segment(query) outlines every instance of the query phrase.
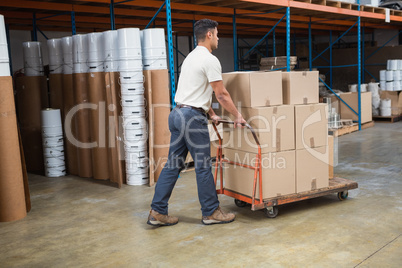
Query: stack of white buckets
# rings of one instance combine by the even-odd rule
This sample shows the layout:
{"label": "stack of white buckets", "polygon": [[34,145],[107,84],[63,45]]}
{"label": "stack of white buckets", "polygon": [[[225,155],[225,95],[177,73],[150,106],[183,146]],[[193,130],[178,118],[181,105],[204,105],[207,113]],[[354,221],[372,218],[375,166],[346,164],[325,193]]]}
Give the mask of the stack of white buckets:
{"label": "stack of white buckets", "polygon": [[25,76],[43,76],[44,74],[43,64],[42,59],[42,54],[41,43],[32,41],[33,42],[24,42],[23,45],[23,52],[24,64]]}
{"label": "stack of white buckets", "polygon": [[387,70],[382,70],[378,73],[380,73],[380,86],[381,90],[394,91],[398,91],[402,89],[401,87],[402,71],[402,60],[398,59],[392,59],[387,61]]}
{"label": "stack of white buckets", "polygon": [[63,56],[62,43],[62,39],[50,39],[46,41],[48,42],[47,43],[49,55],[49,73],[52,74],[62,74],[63,72]]}
{"label": "stack of white buckets", "polygon": [[120,74],[121,99],[123,118],[124,139],[127,180],[127,185],[140,185],[148,183],[148,176],[147,139],[148,138],[147,125],[145,118],[145,103],[144,94],[142,57],[140,33],[139,28],[126,28],[117,30],[117,37],[119,61],[118,66]]}
{"label": "stack of white buckets", "polygon": [[42,129],[42,136],[44,153],[45,171],[45,175],[48,177],[57,177],[64,176],[66,173],[64,152],[63,137],[63,132],[62,128],[60,110],[58,109],[47,109],[41,111]]}
{"label": "stack of white buckets", "polygon": [[9,62],[8,49],[6,33],[4,20],[4,16],[0,14],[0,76],[10,76],[10,67]]}

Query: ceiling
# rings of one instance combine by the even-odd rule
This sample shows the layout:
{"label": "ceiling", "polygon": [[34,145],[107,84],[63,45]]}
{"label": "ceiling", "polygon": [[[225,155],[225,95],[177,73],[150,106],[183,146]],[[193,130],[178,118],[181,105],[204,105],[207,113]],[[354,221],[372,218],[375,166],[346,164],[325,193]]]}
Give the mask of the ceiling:
{"label": "ceiling", "polygon": [[[230,1],[214,0],[172,0],[171,6],[173,31],[179,35],[192,35],[193,27],[193,21],[203,18],[210,18],[219,22],[219,31],[221,36],[233,36],[233,15],[236,11],[236,24],[237,34],[241,37],[262,36],[277,24],[275,33],[283,36],[286,32],[286,18],[283,18],[286,12],[286,7],[290,6],[291,32],[303,36],[307,36],[310,21],[313,34],[318,35],[323,34],[327,35],[329,31],[344,32],[357,22],[360,13],[361,25],[365,27],[365,33],[377,28],[392,29],[402,29],[402,11],[390,10],[390,23],[385,23],[385,9],[361,6],[361,11],[358,11],[358,5],[342,2],[323,0],[235,0]],[[0,0],[0,14],[3,14],[10,29],[21,30],[33,30],[34,17],[38,29],[42,31],[61,31],[72,32],[71,12],[74,12],[75,23],[77,32],[88,32],[103,31],[111,29],[110,0],[75,0],[71,1],[63,0],[52,1],[48,0]],[[165,1],[145,0],[136,0],[132,1],[114,0],[115,28],[134,27],[144,28],[162,5]],[[166,27],[166,11],[164,7],[156,18],[154,23],[155,27]],[[353,27],[350,31],[356,31],[357,27]]]}

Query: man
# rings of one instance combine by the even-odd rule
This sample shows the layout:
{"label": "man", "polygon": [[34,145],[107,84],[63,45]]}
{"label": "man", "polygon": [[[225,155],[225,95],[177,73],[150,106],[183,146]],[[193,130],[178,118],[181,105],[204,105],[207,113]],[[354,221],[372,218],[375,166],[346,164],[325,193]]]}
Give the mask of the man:
{"label": "man", "polygon": [[189,150],[194,161],[199,199],[202,212],[202,223],[207,225],[221,223],[228,223],[234,221],[235,217],[234,213],[225,213],[220,208],[210,162],[210,138],[209,138],[207,113],[214,122],[222,119],[211,110],[212,91],[214,91],[219,103],[236,118],[234,126],[241,127],[245,121],[236,108],[222,81],[222,74],[220,62],[211,52],[218,48],[218,37],[217,22],[207,19],[203,19],[195,23],[194,30],[198,45],[186,58],[182,65],[177,92],[175,98],[177,105],[169,115],[169,127],[171,134],[171,140],[168,159],[162,171],[156,184],[154,197],[151,206],[151,210],[147,223],[154,226],[162,226],[173,225],[178,222],[178,217],[168,216],[168,201],[183,165]]}

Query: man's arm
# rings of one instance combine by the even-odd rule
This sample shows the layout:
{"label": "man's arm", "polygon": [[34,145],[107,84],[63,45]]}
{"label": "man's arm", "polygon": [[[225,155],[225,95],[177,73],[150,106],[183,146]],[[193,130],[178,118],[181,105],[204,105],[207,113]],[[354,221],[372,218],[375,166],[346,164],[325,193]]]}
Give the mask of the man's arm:
{"label": "man's arm", "polygon": [[[234,127],[238,126],[237,125],[241,127],[241,123],[245,124],[246,122],[235,106],[230,96],[230,95],[224,86],[222,80],[219,81],[211,82],[211,86],[215,93],[215,95],[218,101],[223,107],[226,110],[234,116],[235,118],[234,123],[235,121]],[[210,113],[211,109],[210,108],[209,115],[212,117]],[[215,115],[216,114],[212,111],[213,115]]]}

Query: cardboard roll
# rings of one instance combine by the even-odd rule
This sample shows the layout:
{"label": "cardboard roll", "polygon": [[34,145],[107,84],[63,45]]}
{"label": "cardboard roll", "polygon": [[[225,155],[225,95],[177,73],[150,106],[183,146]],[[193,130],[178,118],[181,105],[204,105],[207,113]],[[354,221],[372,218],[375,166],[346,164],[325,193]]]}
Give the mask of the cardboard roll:
{"label": "cardboard roll", "polygon": [[126,60],[119,60],[118,63],[118,67],[120,72],[131,72],[129,71],[138,72],[142,72],[143,67],[141,59],[128,59]]}
{"label": "cardboard roll", "polygon": [[140,31],[139,28],[123,28],[117,30],[117,40],[118,48],[121,49],[133,49],[131,48],[141,49]]}
{"label": "cardboard roll", "polygon": [[125,106],[123,107],[122,108],[122,114],[124,118],[141,117],[145,117],[146,115],[146,110],[144,106]]}
{"label": "cardboard roll", "polygon": [[144,70],[154,70],[167,69],[167,62],[166,57],[162,58],[153,58],[143,59],[144,66]]}
{"label": "cardboard roll", "polygon": [[142,70],[140,71],[131,71],[125,72],[127,71],[121,71],[120,74],[120,84],[127,84],[138,83],[142,83],[144,82],[144,78]]}
{"label": "cardboard roll", "polygon": [[45,167],[55,167],[64,166],[65,164],[65,158],[63,154],[62,156],[52,157],[45,157]]}
{"label": "cardboard roll", "polygon": [[143,95],[141,94],[122,94],[121,97],[121,101],[122,107],[129,106],[145,106],[145,99]]}
{"label": "cardboard roll", "polygon": [[0,62],[0,76],[10,76],[10,67],[9,62]]}
{"label": "cardboard roll", "polygon": [[65,165],[60,165],[62,166],[52,167],[48,167],[45,169],[45,173],[47,177],[61,177],[66,175],[66,170]]}
{"label": "cardboard roll", "polygon": [[54,147],[63,146],[64,142],[63,140],[63,136],[56,136],[54,137],[43,137],[43,146],[46,147]]}
{"label": "cardboard roll", "polygon": [[143,83],[131,83],[129,84],[122,84],[121,87],[121,93],[124,94],[144,94],[144,90],[145,91]]}
{"label": "cardboard roll", "polygon": [[61,146],[49,147],[44,147],[44,156],[47,157],[55,157],[64,156],[64,148],[61,144]]}

